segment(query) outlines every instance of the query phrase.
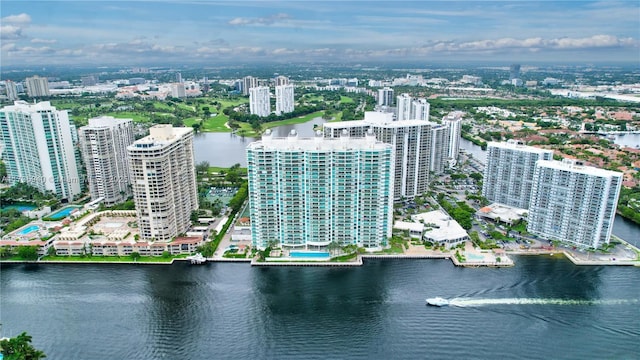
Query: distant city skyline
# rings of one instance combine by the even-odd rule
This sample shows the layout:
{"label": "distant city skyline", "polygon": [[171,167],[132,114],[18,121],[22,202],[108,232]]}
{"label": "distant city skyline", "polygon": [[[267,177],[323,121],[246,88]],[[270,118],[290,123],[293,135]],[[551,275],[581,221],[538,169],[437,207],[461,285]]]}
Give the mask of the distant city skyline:
{"label": "distant city skyline", "polygon": [[291,1],[279,2],[142,1],[2,1],[1,41],[2,66],[26,65],[134,64],[172,62],[213,64],[232,61],[338,61],[342,62],[377,61],[491,61],[510,62],[545,61],[568,62],[640,62],[640,4],[636,1],[572,1],[556,2],[494,1],[347,2],[329,1],[313,2]]}

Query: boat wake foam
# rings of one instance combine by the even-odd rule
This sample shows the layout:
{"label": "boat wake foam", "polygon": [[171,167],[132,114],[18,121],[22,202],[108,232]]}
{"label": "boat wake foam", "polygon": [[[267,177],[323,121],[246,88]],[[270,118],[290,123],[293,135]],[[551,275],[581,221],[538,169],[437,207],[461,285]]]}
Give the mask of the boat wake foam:
{"label": "boat wake foam", "polygon": [[640,303],[640,300],[636,299],[620,299],[598,300],[585,300],[542,298],[495,298],[491,299],[457,298],[449,300],[449,306],[464,307],[475,307],[491,305],[612,305],[635,304]]}

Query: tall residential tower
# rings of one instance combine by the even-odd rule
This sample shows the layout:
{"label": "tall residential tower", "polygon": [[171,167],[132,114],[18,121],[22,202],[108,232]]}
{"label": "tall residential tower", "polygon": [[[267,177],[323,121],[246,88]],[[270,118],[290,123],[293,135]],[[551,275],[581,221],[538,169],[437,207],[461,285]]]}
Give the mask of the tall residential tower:
{"label": "tall residential tower", "polygon": [[275,87],[276,102],[276,114],[279,115],[285,113],[289,113],[294,111],[294,87],[291,83],[287,85],[281,85]]}
{"label": "tall residential tower", "polygon": [[23,182],[35,187],[42,192],[51,191],[60,198],[71,200],[81,193],[83,185],[78,170],[78,163],[75,152],[75,147],[77,139],[75,127],[71,123],[66,110],[58,110],[47,101],[34,104],[30,104],[23,101],[16,101],[13,106],[6,106],[0,110],[0,138],[4,147],[2,158],[5,163],[10,184]]}
{"label": "tall residential tower", "polygon": [[126,148],[134,142],[133,123],[131,119],[117,119],[112,117],[104,116],[102,117],[89,119],[88,125],[79,128],[79,136],[81,151],[87,172],[90,193],[93,200],[103,198],[103,203],[108,206],[125,201],[130,194],[130,184],[129,167]]}
{"label": "tall residential tower", "polygon": [[622,173],[586,166],[579,161],[564,158],[563,162],[542,160],[536,163],[528,219],[527,231],[549,240],[558,240],[582,247],[596,248],[609,243],[622,182]]}
{"label": "tall residential tower", "polygon": [[505,142],[489,142],[487,148],[487,161],[484,173],[482,195],[490,201],[522,209],[528,209],[532,190],[535,182],[533,178],[537,160],[552,160],[554,151],[524,145],[523,143],[513,140]]}
{"label": "tall residential tower", "polygon": [[242,83],[242,91],[243,95],[249,95],[250,93],[250,89],[258,86],[258,79],[254,77],[250,76],[247,76],[242,79],[241,85]]}
{"label": "tall residential tower", "polygon": [[346,135],[352,138],[364,136],[370,128],[378,140],[391,145],[394,153],[394,199],[400,199],[404,197],[412,198],[428,191],[428,182],[430,174],[432,139],[431,131],[433,126],[438,124],[415,120],[392,121],[392,113],[365,112],[365,119],[361,121],[337,122],[324,124],[324,136],[330,138],[340,138]]}
{"label": "tall residential tower", "polygon": [[393,101],[394,91],[393,89],[388,87],[384,87],[383,89],[379,89],[378,92],[378,106],[385,106],[389,107],[393,105]]}
{"label": "tall residential tower", "polygon": [[315,249],[328,246],[333,241],[343,246],[352,244],[372,250],[379,250],[387,245],[387,239],[391,236],[392,220],[393,156],[391,146],[377,141],[371,133],[366,138],[350,139],[346,137],[338,139],[325,139],[319,134],[314,138],[298,138],[294,131],[288,138],[273,138],[268,130],[260,141],[251,143],[247,148],[247,155],[252,235],[253,246],[263,249],[272,244],[291,249]]}
{"label": "tall residential tower", "polygon": [[250,100],[250,113],[257,116],[264,117],[268,116],[271,112],[270,96],[270,92],[268,87],[254,87],[249,90]]}
{"label": "tall residential tower", "polygon": [[24,79],[25,81],[27,92],[28,97],[45,97],[50,96],[50,92],[49,88],[48,79],[43,77],[35,76]]}
{"label": "tall residential tower", "polygon": [[156,125],[150,128],[150,135],[135,142],[127,148],[131,181],[141,238],[144,240],[169,241],[180,234],[186,232],[191,225],[190,218],[191,212],[198,208],[198,204],[193,147],[193,128],[174,128],[170,125]]}

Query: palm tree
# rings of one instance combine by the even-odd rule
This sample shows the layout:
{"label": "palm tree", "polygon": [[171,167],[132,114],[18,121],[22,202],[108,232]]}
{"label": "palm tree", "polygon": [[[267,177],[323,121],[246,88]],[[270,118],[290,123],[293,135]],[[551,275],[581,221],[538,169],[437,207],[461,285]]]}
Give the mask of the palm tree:
{"label": "palm tree", "polygon": [[47,356],[43,352],[34,348],[31,344],[32,337],[25,332],[13,338],[1,340],[0,345],[5,360],[16,360],[20,359],[25,360],[37,360],[45,358]]}
{"label": "palm tree", "polygon": [[333,257],[334,256],[336,255],[336,250],[342,249],[341,248],[341,247],[336,241],[332,241],[327,247]]}

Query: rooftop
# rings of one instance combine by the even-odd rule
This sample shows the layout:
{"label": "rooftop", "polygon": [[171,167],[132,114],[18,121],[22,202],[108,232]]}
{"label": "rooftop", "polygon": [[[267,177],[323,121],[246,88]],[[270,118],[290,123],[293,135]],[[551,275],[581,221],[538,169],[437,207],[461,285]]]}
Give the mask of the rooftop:
{"label": "rooftop", "polygon": [[373,134],[369,134],[363,138],[352,138],[345,136],[338,138],[324,138],[319,134],[312,138],[299,138],[294,129],[288,137],[284,137],[274,138],[268,129],[263,136],[261,141],[254,142],[248,145],[247,149],[254,150],[284,150],[307,151],[325,151],[348,150],[364,150],[366,149],[379,150],[391,149],[391,145],[377,141]]}
{"label": "rooftop", "polygon": [[427,228],[431,224],[432,229],[427,231],[424,235],[436,241],[444,241],[448,239],[459,239],[468,236],[467,232],[454,220],[440,210],[436,210],[411,216],[412,220],[417,221],[422,221]]}
{"label": "rooftop", "polygon": [[116,118],[109,116],[101,116],[99,117],[91,118],[88,120],[88,124],[85,128],[101,128],[114,126],[134,121],[132,119]]}
{"label": "rooftop", "polygon": [[552,168],[550,169],[563,170],[592,176],[605,177],[622,177],[622,173],[603,169],[585,165],[582,161],[571,159],[566,158],[561,161],[549,160],[538,160],[535,165],[538,167]]}
{"label": "rooftop", "polygon": [[552,153],[552,150],[544,149],[531,146],[524,145],[521,141],[509,140],[506,142],[488,142],[487,145],[488,148],[494,147],[495,148],[509,149],[529,152],[538,153]]}
{"label": "rooftop", "polygon": [[128,150],[148,149],[154,147],[164,147],[173,143],[184,137],[186,135],[193,132],[193,128],[189,127],[174,127],[170,124],[161,124],[150,127],[150,135],[136,141],[128,147]]}
{"label": "rooftop", "polygon": [[478,215],[495,220],[499,219],[501,221],[509,223],[512,223],[521,219],[528,210],[512,207],[497,203],[495,203],[488,206],[486,206],[478,210]]}

